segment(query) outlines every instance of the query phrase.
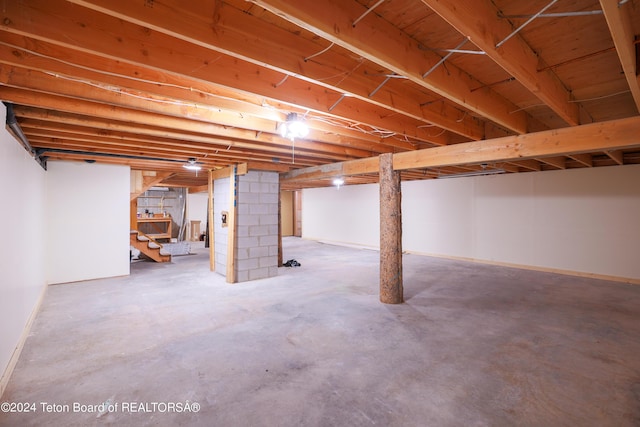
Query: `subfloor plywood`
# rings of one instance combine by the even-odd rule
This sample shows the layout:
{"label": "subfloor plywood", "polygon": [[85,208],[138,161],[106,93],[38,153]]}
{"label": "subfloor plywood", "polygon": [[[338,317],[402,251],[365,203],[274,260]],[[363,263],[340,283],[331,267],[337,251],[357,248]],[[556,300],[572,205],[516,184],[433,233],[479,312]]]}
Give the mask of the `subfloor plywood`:
{"label": "subfloor plywood", "polygon": [[[279,277],[229,285],[222,276],[209,272],[208,255],[201,242],[192,243],[193,256],[175,257],[170,264],[134,263],[129,277],[50,286],[2,402],[36,402],[36,413],[0,413],[0,425],[158,425],[283,426],[532,425],[631,426],[640,424],[640,286],[412,255],[404,255],[405,304],[391,306],[378,303],[378,251],[334,246],[292,238],[284,238],[284,259],[297,259],[302,267],[279,269]],[[84,405],[113,404],[113,413],[73,412],[73,402]],[[167,411],[170,402],[199,404],[198,413]],[[45,413],[40,403],[70,405],[67,413]]]}

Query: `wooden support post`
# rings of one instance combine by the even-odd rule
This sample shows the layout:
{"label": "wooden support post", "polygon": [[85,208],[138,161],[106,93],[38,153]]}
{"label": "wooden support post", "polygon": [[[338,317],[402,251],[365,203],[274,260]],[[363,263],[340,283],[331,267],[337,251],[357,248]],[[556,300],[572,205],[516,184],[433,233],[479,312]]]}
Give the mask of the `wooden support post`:
{"label": "wooden support post", "polygon": [[137,230],[137,212],[138,200],[139,199],[135,198],[130,201],[130,230]]}
{"label": "wooden support post", "polygon": [[237,183],[238,167],[233,165],[230,169],[230,204],[227,217],[228,227],[227,255],[226,276],[226,281],[229,283],[236,283],[236,214],[237,200]]}
{"label": "wooden support post", "polygon": [[400,172],[393,170],[393,156],[391,152],[380,155],[380,170],[379,174],[380,196],[380,302],[390,304],[398,304],[403,302],[402,248],[401,187]]}
{"label": "wooden support post", "polygon": [[210,271],[215,271],[215,260],[214,225],[214,210],[213,187],[213,171],[209,169],[208,176],[208,224],[207,235],[209,240],[210,262]]}

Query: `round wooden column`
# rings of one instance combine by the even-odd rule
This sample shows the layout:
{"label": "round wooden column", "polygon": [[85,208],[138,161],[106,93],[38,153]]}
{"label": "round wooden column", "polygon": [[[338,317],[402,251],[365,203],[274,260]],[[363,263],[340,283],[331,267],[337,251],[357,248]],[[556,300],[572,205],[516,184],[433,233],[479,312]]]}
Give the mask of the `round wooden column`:
{"label": "round wooden column", "polygon": [[400,172],[394,171],[392,152],[380,155],[380,171],[379,175],[380,189],[380,301],[389,304],[398,304],[403,302],[402,250],[402,227],[401,204],[401,181]]}

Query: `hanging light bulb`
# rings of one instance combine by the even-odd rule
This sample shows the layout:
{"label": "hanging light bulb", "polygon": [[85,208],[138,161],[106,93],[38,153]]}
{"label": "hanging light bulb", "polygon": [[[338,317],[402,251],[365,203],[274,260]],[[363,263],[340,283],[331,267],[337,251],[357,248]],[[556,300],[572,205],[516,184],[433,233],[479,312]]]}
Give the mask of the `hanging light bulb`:
{"label": "hanging light bulb", "polygon": [[190,170],[197,171],[201,169],[201,166],[196,163],[196,159],[194,158],[190,158],[187,163],[183,165],[184,168]]}
{"label": "hanging light bulb", "polygon": [[337,187],[338,191],[340,188],[344,183],[345,182],[344,179],[340,178],[337,178],[333,180],[333,184]]}
{"label": "hanging light bulb", "polygon": [[293,140],[296,138],[303,138],[307,136],[309,131],[308,126],[300,119],[298,117],[297,113],[288,113],[285,122],[281,124],[280,130],[282,137],[287,138]]}

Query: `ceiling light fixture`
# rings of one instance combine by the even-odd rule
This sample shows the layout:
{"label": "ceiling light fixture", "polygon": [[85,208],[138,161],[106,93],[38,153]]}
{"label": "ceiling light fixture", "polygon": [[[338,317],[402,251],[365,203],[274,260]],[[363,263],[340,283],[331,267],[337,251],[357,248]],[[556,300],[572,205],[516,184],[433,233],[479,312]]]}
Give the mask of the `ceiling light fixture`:
{"label": "ceiling light fixture", "polygon": [[196,159],[194,158],[190,158],[188,161],[188,163],[184,164],[183,165],[184,168],[190,170],[197,171],[201,170],[201,166],[196,163]]}
{"label": "ceiling light fixture", "polygon": [[344,179],[340,178],[335,178],[333,181],[333,185],[335,185],[339,191],[341,185],[342,186],[345,183]]}
{"label": "ceiling light fixture", "polygon": [[280,128],[280,132],[282,137],[290,139],[293,141],[296,138],[303,138],[308,135],[309,129],[305,122],[303,120],[299,119],[297,113],[288,113],[285,122],[281,124]]}

